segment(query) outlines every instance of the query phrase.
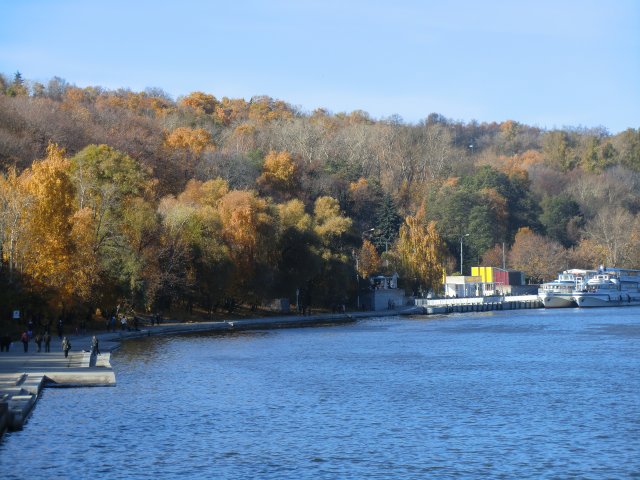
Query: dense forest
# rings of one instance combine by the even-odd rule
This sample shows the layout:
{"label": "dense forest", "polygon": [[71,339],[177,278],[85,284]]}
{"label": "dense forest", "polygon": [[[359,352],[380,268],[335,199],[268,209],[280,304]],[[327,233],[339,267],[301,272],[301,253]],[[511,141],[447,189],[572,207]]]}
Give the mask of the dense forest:
{"label": "dense forest", "polygon": [[510,120],[499,123],[460,122],[432,112],[417,124],[406,124],[399,116],[373,120],[366,112],[334,113],[320,108],[308,113],[285,102],[260,95],[244,101],[197,91],[175,100],[157,87],[140,92],[93,87],[79,88],[56,76],[46,84],[29,81],[18,74],[0,77],[0,313],[3,320],[17,307],[30,315],[84,317],[125,304],[137,311],[195,310],[210,313],[239,304],[258,307],[280,297],[319,307],[343,304],[353,307],[357,289],[370,274],[399,271],[405,289],[419,295],[440,288],[443,272],[458,272],[461,243],[466,275],[473,264],[502,266],[505,249],[507,267],[523,270],[530,282],[545,282],[567,267],[619,266],[640,269],[640,129],[630,128],[613,136],[603,128],[540,129]]}

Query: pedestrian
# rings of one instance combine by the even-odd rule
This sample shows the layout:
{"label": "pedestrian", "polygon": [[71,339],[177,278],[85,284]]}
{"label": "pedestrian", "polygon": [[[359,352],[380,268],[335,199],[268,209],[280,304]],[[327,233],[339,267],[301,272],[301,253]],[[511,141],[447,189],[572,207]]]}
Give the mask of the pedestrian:
{"label": "pedestrian", "polygon": [[71,348],[71,346],[70,342],[66,336],[65,336],[62,341],[62,350],[63,348],[65,358],[69,357],[68,356],[68,353]]}
{"label": "pedestrian", "polygon": [[50,348],[51,336],[49,332],[47,331],[45,331],[43,338],[45,346],[45,352],[50,352]]}
{"label": "pedestrian", "polygon": [[23,344],[24,352],[27,353],[28,351],[29,337],[27,332],[25,331],[24,331],[21,336],[21,341]]}
{"label": "pedestrian", "polygon": [[61,316],[58,321],[57,326],[57,330],[59,339],[61,339],[63,336],[63,330],[64,324],[62,316]]}
{"label": "pedestrian", "polygon": [[91,346],[91,355],[100,355],[99,346],[99,342],[96,336],[95,335],[92,337]]}
{"label": "pedestrian", "polygon": [[110,331],[114,332],[115,334],[116,328],[116,320],[115,315],[112,315],[110,321]]}
{"label": "pedestrian", "polygon": [[10,335],[5,333],[1,338],[0,336],[0,352],[4,351],[9,352],[10,345],[11,343],[11,339]]}
{"label": "pedestrian", "polygon": [[43,339],[41,334],[39,332],[35,337],[35,342],[37,346],[37,352],[41,352],[42,343]]}

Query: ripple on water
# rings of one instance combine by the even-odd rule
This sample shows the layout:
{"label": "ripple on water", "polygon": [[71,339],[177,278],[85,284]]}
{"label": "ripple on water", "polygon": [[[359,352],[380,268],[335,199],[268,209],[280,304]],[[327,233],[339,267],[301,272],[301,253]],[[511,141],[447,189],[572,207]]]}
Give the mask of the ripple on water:
{"label": "ripple on water", "polygon": [[5,478],[25,478],[14,465],[28,465],[29,478],[68,478],[70,470],[79,478],[262,478],[292,479],[431,478],[631,478],[640,471],[640,324],[639,309],[629,308],[620,316],[617,311],[581,312],[517,311],[433,319],[378,319],[335,328],[286,330],[221,336],[212,335],[151,338],[126,344],[112,357],[119,384],[114,388],[46,390],[24,431],[7,435],[0,446],[0,470]]}

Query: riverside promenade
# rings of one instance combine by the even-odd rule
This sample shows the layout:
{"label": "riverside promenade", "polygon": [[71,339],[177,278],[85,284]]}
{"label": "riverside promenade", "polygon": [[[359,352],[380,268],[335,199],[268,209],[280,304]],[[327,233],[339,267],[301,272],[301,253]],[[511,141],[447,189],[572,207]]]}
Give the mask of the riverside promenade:
{"label": "riverside promenade", "polygon": [[[120,346],[122,340],[151,336],[206,332],[232,333],[237,331],[334,325],[355,322],[360,319],[371,317],[420,314],[421,310],[413,307],[403,309],[347,313],[340,314],[292,315],[211,322],[187,322],[165,321],[159,325],[145,326],[137,330],[128,330],[113,332],[93,332],[83,335],[68,335],[72,347],[68,359],[64,357],[60,339],[52,337],[50,353],[38,352],[33,339],[26,354],[20,341],[14,341],[9,352],[0,352],[0,438],[5,431],[22,429],[44,387],[69,387],[116,386],[116,377],[110,362],[111,352]],[[92,335],[97,336],[101,354],[92,356],[90,352]]]}

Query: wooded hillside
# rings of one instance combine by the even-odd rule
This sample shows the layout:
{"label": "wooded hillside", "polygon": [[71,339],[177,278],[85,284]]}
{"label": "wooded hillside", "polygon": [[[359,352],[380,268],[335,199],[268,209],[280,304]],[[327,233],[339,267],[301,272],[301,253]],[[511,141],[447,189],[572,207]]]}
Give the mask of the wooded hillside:
{"label": "wooded hillside", "polygon": [[524,270],[532,281],[548,280],[567,267],[613,266],[640,269],[640,129],[632,128],[612,136],[604,129],[566,128],[548,131],[509,120],[501,123],[458,122],[434,113],[418,124],[406,124],[399,118],[372,119],[366,112],[334,113],[321,109],[306,113],[285,102],[260,95],[244,101],[196,91],[175,101],[158,88],[139,92],[76,87],[55,76],[45,85],[25,80],[18,73],[12,78],[0,76],[0,246],[2,255],[0,297],[3,319],[18,305],[41,315],[106,311],[123,301],[140,310],[168,309],[177,305],[208,310],[238,302],[256,306],[280,296],[309,305],[354,304],[357,276],[382,271],[399,271],[406,289],[421,292],[438,288],[443,267],[450,273],[459,270],[460,240],[463,236],[465,273],[475,264],[502,266],[502,243],[506,246],[508,267]]}

